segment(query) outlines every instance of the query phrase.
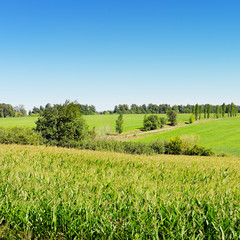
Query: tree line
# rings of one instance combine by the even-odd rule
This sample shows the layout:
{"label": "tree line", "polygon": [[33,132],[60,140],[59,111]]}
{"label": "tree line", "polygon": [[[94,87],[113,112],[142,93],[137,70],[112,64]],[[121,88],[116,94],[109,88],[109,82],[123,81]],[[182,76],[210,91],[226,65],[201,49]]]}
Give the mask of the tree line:
{"label": "tree line", "polygon": [[[213,105],[209,104],[201,105],[198,104],[194,105],[174,105],[172,106],[168,104],[161,104],[159,105],[151,103],[147,105],[146,104],[140,105],[132,104],[130,107],[126,104],[120,104],[115,106],[113,110],[98,112],[96,111],[96,107],[93,105],[82,104],[75,102],[76,105],[79,109],[83,115],[106,114],[167,114],[168,111],[173,110],[179,113],[191,113],[195,116],[195,120],[201,119],[204,114],[204,118],[209,118],[211,114],[215,114],[216,118],[224,117],[226,113],[230,117],[236,116],[235,115],[240,112],[240,106],[235,105],[234,103],[228,104],[223,103],[222,105]],[[0,103],[0,117],[19,117],[28,115],[32,116],[37,116],[42,115],[45,110],[50,109],[57,108],[58,104],[51,105],[49,102],[46,106],[42,106],[38,107],[34,106],[33,109],[28,112],[28,114],[23,105],[19,105],[14,107],[12,105],[4,103]]]}
{"label": "tree line", "polygon": [[[115,106],[113,111],[109,111],[110,115],[111,113],[124,114],[168,114],[166,113],[170,110],[174,110],[178,113],[194,113],[195,115],[195,110],[193,111],[193,109],[197,106],[195,105],[175,105],[171,106],[168,104],[161,104],[159,105],[155,104],[151,104],[145,105],[147,104],[140,105],[132,104],[130,107],[126,104],[120,104]],[[221,114],[226,113],[235,114],[239,112],[240,112],[240,106],[238,106],[233,103],[226,105],[224,102],[222,105],[218,105],[204,104],[201,105],[197,104],[199,113],[204,113],[210,111],[209,113],[216,113],[219,118]],[[225,108],[222,108],[224,104]]]}
{"label": "tree line", "polygon": [[225,117],[227,113],[228,118],[229,117],[233,117],[237,116],[239,110],[238,106],[237,106],[233,103],[227,105],[224,103],[221,105],[219,105],[213,106],[209,104],[203,105],[199,105],[197,104],[192,106],[192,114],[190,118],[190,123],[195,120],[201,120],[202,116],[205,120],[206,119],[210,118],[211,113],[213,113],[215,118],[218,118]]}
{"label": "tree line", "polygon": [[9,117],[13,117],[26,116],[27,114],[27,113],[23,105],[19,105],[14,107],[12,105],[4,103],[0,103],[0,118]]}
{"label": "tree line", "polygon": [[[92,115],[97,114],[97,112],[95,106],[91,105],[87,105],[80,104],[76,102],[75,103],[76,107],[78,108],[83,115]],[[45,110],[58,108],[59,105],[57,104],[51,105],[49,102],[45,107],[41,106],[39,108],[37,107],[33,107],[33,109],[29,111],[28,115],[41,115],[43,114]]]}

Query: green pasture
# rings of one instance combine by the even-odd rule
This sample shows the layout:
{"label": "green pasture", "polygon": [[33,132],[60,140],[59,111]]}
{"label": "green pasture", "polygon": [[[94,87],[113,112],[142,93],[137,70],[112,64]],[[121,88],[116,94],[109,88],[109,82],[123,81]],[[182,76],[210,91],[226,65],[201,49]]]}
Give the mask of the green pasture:
{"label": "green pasture", "polygon": [[214,120],[191,125],[187,125],[183,127],[163,132],[150,135],[146,135],[134,140],[139,142],[148,143],[154,140],[159,139],[166,140],[171,138],[175,136],[185,136],[196,135],[200,137],[200,143],[206,147],[210,147],[214,149],[218,153],[222,152],[227,153],[234,155],[240,156],[240,118],[225,118],[227,119]]}
{"label": "green pasture", "polygon": [[26,128],[31,128],[35,127],[35,122],[37,121],[38,117],[31,117],[27,116],[29,117],[14,117],[0,118],[0,127],[3,128],[19,127]]}
{"label": "green pasture", "polygon": [[207,239],[237,239],[240,235],[240,181],[240,162],[238,158],[195,157],[162,155],[158,156],[136,156],[105,152],[94,152],[85,150],[65,149],[54,147],[43,147],[10,145],[0,145],[0,222],[0,239],[7,239]]}
{"label": "green pasture", "polygon": [[[113,133],[115,132],[115,128],[116,120],[117,119],[119,115],[85,115],[84,117],[91,130],[95,126],[98,132],[103,134],[107,132],[109,133]],[[18,118],[0,118],[0,127],[6,128],[13,127],[22,127],[31,128],[35,127],[35,122],[37,121],[38,117],[20,117]],[[124,132],[127,132],[137,130],[143,127],[143,124],[144,114],[125,114],[127,115],[123,115],[124,119]],[[189,114],[179,114],[179,122],[184,122],[189,120]],[[158,116],[165,117],[166,117],[165,113]]]}

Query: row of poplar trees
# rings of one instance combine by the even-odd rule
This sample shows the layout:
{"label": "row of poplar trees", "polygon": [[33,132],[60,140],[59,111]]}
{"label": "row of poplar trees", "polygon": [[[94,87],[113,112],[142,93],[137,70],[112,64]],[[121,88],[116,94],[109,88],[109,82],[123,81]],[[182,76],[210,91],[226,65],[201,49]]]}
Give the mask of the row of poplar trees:
{"label": "row of poplar trees", "polygon": [[[223,117],[227,114],[228,117],[233,117],[237,116],[238,110],[237,106],[233,103],[227,105],[224,103],[221,105],[217,105],[215,110],[214,117],[218,118]],[[202,116],[202,114],[204,114],[204,118],[206,119],[210,118],[212,110],[211,107],[212,106],[208,104],[204,105],[200,105],[196,104],[195,106],[192,106],[192,114],[194,115],[195,119],[196,120],[200,120]]]}

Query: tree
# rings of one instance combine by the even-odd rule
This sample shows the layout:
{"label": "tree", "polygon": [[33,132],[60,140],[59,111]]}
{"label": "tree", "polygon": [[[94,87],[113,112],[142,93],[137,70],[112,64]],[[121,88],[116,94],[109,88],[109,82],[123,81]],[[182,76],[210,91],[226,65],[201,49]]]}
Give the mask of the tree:
{"label": "tree", "polygon": [[124,121],[123,116],[121,113],[116,121],[116,133],[117,131],[120,135],[123,131],[123,127]]}
{"label": "tree", "polygon": [[177,112],[173,110],[169,110],[167,113],[168,119],[171,123],[172,127],[173,126],[177,125]]}
{"label": "tree", "polygon": [[3,117],[13,117],[15,115],[15,111],[12,105],[3,103],[1,103],[0,106],[0,111],[2,108],[2,111],[1,111],[3,115]]}
{"label": "tree", "polygon": [[200,105],[196,104],[195,109],[195,118],[197,121],[199,114],[199,106]]}
{"label": "tree", "polygon": [[225,117],[226,107],[225,103],[223,103],[222,108],[222,117]]}
{"label": "tree", "polygon": [[166,122],[165,118],[160,118],[156,115],[153,115],[147,116],[145,114],[143,122],[144,128],[144,130],[148,131],[149,130],[153,130],[158,128],[162,128],[166,123]]}
{"label": "tree", "polygon": [[216,113],[216,118],[219,118],[220,113],[220,109],[218,105],[217,104]]}
{"label": "tree", "polygon": [[193,104],[192,109],[192,114],[196,115],[195,114],[195,106]]}
{"label": "tree", "polygon": [[208,120],[209,119],[211,114],[211,106],[209,104],[208,108],[207,112],[208,110],[207,115]]}
{"label": "tree", "polygon": [[201,120],[202,110],[202,105],[200,105],[199,110],[199,120]]}
{"label": "tree", "polygon": [[231,105],[229,103],[227,108],[228,116],[229,118],[230,116],[230,111]]}
{"label": "tree", "polygon": [[204,105],[204,119],[208,118],[207,117],[207,105]]}
{"label": "tree", "polygon": [[88,137],[89,135],[88,131],[88,127],[85,121],[82,116],[77,104],[67,101],[62,105],[58,104],[53,107],[55,108],[48,108],[44,110],[41,117],[37,120],[36,125],[36,131],[40,132],[46,143],[51,145],[64,146],[73,141],[79,141],[84,139]]}
{"label": "tree", "polygon": [[21,116],[26,116],[27,115],[27,111],[25,110],[24,106],[20,104],[21,105],[19,105],[15,107],[14,106],[15,114],[16,117]]}

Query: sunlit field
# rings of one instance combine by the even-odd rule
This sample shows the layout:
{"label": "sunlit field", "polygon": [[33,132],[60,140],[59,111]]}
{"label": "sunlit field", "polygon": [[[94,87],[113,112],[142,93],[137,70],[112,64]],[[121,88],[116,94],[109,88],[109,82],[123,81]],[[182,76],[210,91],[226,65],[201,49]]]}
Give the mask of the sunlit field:
{"label": "sunlit field", "polygon": [[0,187],[0,213],[1,225],[0,230],[1,236],[11,240],[15,235],[22,239],[38,238],[67,239],[170,239],[205,239],[206,235],[210,239],[236,239],[240,234],[240,180],[240,160],[235,158],[197,157],[164,155],[148,157],[143,155],[137,156],[113,153],[85,151],[57,148],[35,147],[11,145],[0,145]]}
{"label": "sunlit field", "polygon": [[[95,126],[98,132],[103,134],[107,132],[112,133],[116,132],[115,131],[115,127],[116,121],[119,115],[84,115],[84,117],[91,130]],[[35,122],[37,121],[38,117],[20,117],[18,118],[0,118],[0,127],[6,128],[11,127],[20,127],[31,128],[35,127]],[[125,114],[124,117],[124,132],[127,132],[142,129],[143,125],[144,114]],[[179,122],[184,122],[189,120],[189,114],[179,114]],[[166,117],[165,113],[158,116],[165,117]]]}
{"label": "sunlit field", "polygon": [[181,128],[174,129],[167,131],[150,135],[145,135],[134,140],[139,142],[148,143],[154,140],[158,139],[167,140],[175,136],[189,136],[194,135],[199,136],[200,140],[200,144],[204,145],[205,147],[209,147],[213,148],[216,152],[220,153],[222,152],[240,156],[240,118],[227,118],[225,119],[215,120],[186,126]]}

